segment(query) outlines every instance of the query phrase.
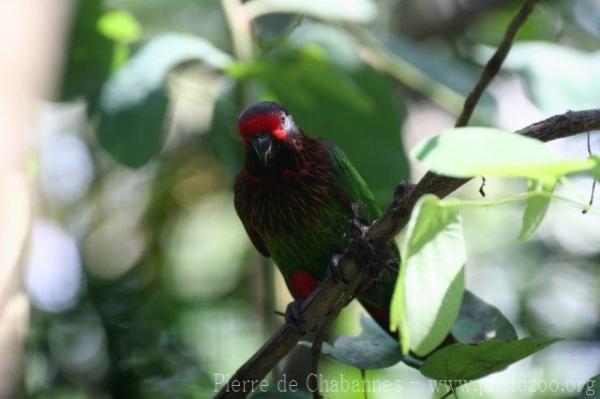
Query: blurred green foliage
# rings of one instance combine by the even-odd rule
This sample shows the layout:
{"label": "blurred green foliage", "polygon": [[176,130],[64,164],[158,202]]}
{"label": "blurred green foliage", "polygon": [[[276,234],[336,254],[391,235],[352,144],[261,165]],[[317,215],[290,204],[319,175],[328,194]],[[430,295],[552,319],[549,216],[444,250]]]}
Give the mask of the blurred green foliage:
{"label": "blurred green foliage", "polygon": [[108,78],[113,60],[114,50],[114,43],[98,29],[97,22],[101,19],[103,10],[102,1],[97,0],[75,2],[73,23],[69,37],[69,43],[62,81],[62,86],[59,93],[59,98],[69,100],[81,95],[87,96],[92,99],[97,95],[103,82]]}
{"label": "blurred green foliage", "polygon": [[[32,229],[49,219],[78,245],[78,257],[72,265],[45,269],[45,263],[30,263],[26,285],[35,300],[27,349],[26,386],[28,398],[210,398],[218,379],[232,372],[259,347],[279,321],[272,311],[283,309],[288,298],[273,266],[258,258],[232,208],[231,181],[244,161],[236,124],[238,112],[249,103],[263,98],[282,101],[306,132],[335,141],[347,154],[373,190],[380,205],[387,206],[397,182],[419,175],[405,150],[419,138],[437,133],[436,120],[452,117],[477,78],[492,46],[498,43],[519,2],[484,2],[480,12],[461,14],[474,2],[458,0],[349,1],[350,11],[339,0],[324,8],[321,1],[251,1],[260,17],[253,22],[253,59],[245,63],[237,59],[228,27],[236,28],[240,21],[227,21],[220,2],[209,0],[79,0],[74,3],[59,91],[43,122],[40,144],[40,217]],[[486,301],[466,292],[453,332],[464,342],[479,342],[492,336],[506,340],[490,344],[518,346],[511,362],[533,352],[548,341],[516,341],[515,326],[520,336],[563,337],[581,345],[588,359],[597,355],[600,338],[600,240],[596,224],[551,205],[540,233],[529,243],[516,242],[522,211],[465,211],[465,235],[468,249],[467,286]],[[529,108],[513,105],[504,124],[531,108],[535,119],[572,108],[597,107],[598,59],[598,14],[593,0],[545,1],[525,26],[507,62],[506,80],[521,78]],[[427,398],[435,395],[417,371],[404,365],[362,373],[337,361],[322,360],[322,371],[327,378],[417,381],[401,391],[406,397]],[[367,368],[388,357],[381,367],[396,363],[398,347],[373,348],[373,340],[359,341],[378,334],[367,322],[361,339],[338,341],[328,349],[332,358]],[[496,124],[506,115],[501,94],[485,94],[475,116],[478,123]],[[546,377],[555,378],[552,367],[573,354],[557,345],[555,357],[534,358]],[[341,316],[334,330],[357,335],[360,321],[354,306]],[[581,361],[577,374],[560,373],[563,378],[589,378],[598,372],[597,363]],[[477,376],[511,363],[504,356],[478,364]],[[514,183],[491,181],[491,195],[514,191]],[[59,265],[70,260],[57,250],[44,255],[48,264]],[[81,270],[74,289],[67,290],[65,270]],[[363,392],[330,392],[330,398],[363,398]],[[421,27],[418,32],[395,24],[402,19]],[[460,359],[477,346],[458,344]],[[256,394],[256,397],[300,397],[304,394]],[[538,376],[531,367],[521,366],[521,377]],[[553,398],[575,397],[576,391],[553,392]],[[297,371],[292,361],[273,375]],[[422,109],[432,109],[436,112],[411,121]],[[369,397],[397,397],[393,394],[369,392]],[[510,397],[549,397],[545,392]],[[275,7],[286,7],[287,13],[268,13]]]}

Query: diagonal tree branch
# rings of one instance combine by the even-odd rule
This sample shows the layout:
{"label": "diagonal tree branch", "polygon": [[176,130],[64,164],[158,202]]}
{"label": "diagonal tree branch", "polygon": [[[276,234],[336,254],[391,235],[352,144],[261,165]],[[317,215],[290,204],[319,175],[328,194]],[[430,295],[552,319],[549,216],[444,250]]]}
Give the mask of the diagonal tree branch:
{"label": "diagonal tree branch", "polygon": [[[382,247],[395,237],[407,223],[411,212],[418,199],[424,194],[431,193],[443,198],[469,180],[449,178],[428,172],[408,193],[397,193],[393,202],[383,216],[372,224],[365,235],[376,246]],[[301,336],[285,323],[234,375],[215,397],[218,398],[243,398],[257,388],[264,377],[287,353],[295,347]],[[348,294],[352,297],[357,290],[370,280],[365,268],[345,255],[340,264],[345,276],[353,276],[348,284],[333,282],[331,278],[326,278],[303,304],[302,309],[303,322],[301,327],[305,332],[317,328],[322,319],[334,317],[346,305]],[[538,0],[525,0],[524,4],[509,26],[505,35],[495,54],[487,64],[479,81],[465,102],[463,111],[455,126],[462,126],[467,123],[481,95],[498,71],[510,48],[518,30],[526,20]],[[523,129],[520,133],[545,141],[568,136],[590,130],[600,128],[600,110],[572,112],[543,121]]]}

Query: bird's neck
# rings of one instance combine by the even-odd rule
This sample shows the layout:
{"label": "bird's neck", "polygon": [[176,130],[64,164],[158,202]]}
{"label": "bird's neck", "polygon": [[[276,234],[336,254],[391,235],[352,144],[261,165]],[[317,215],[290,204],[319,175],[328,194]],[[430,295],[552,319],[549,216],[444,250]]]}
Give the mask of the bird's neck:
{"label": "bird's neck", "polygon": [[314,140],[306,137],[302,141],[302,145],[298,146],[287,145],[281,145],[273,159],[266,165],[259,159],[252,148],[247,149],[245,167],[246,171],[251,175],[264,179],[276,181],[307,172],[313,162],[316,155]]}

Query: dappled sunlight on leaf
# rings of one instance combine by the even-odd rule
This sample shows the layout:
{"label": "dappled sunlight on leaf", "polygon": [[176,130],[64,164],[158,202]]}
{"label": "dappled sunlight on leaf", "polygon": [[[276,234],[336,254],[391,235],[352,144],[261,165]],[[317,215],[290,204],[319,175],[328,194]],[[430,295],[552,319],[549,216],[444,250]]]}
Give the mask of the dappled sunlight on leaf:
{"label": "dappled sunlight on leaf", "polygon": [[395,289],[391,307],[391,327],[398,330],[404,354],[412,350],[418,355],[425,355],[442,343],[451,329],[458,315],[464,289],[464,267],[466,260],[465,244],[457,208],[443,205],[439,199],[432,195],[426,195],[419,200],[412,213],[407,229],[405,241],[401,251],[402,255],[401,271]]}
{"label": "dappled sunlight on leaf", "polygon": [[141,167],[159,152],[166,128],[165,123],[168,107],[168,99],[165,85],[168,73],[179,64],[191,61],[203,62],[214,68],[224,68],[231,60],[229,56],[201,38],[179,34],[166,34],[151,40],[144,46],[118,71],[110,79],[103,88],[100,98],[100,111],[97,135],[99,142],[114,159],[130,167]]}
{"label": "dappled sunlight on leaf", "polygon": [[105,36],[114,41],[126,43],[134,41],[140,38],[142,32],[142,28],[135,18],[130,13],[123,11],[109,11],[101,16],[98,20],[97,25],[99,31]]}
{"label": "dappled sunlight on leaf", "polygon": [[185,213],[176,221],[168,243],[169,273],[167,277],[171,282],[176,293],[179,297],[189,299],[203,299],[214,298],[226,293],[236,286],[240,277],[240,269],[245,265],[244,256],[249,253],[250,245],[243,227],[234,211],[232,197],[228,194],[220,193],[204,198],[197,206]]}
{"label": "dappled sunlight on leaf", "polygon": [[434,172],[454,177],[496,176],[511,177],[523,177],[541,180],[549,187],[553,185],[557,179],[565,175],[590,170],[598,166],[598,160],[592,157],[582,160],[564,160],[540,141],[517,134],[497,129],[481,127],[465,127],[446,130],[434,137],[425,140],[413,149],[412,155]]}

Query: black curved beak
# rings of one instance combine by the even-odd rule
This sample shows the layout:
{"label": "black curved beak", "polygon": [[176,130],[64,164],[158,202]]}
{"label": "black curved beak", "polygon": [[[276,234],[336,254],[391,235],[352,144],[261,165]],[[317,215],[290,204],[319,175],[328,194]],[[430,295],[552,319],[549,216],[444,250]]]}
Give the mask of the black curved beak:
{"label": "black curved beak", "polygon": [[274,154],[273,149],[273,140],[270,134],[266,133],[260,133],[251,138],[251,142],[254,149],[259,159],[265,164],[266,166]]}

